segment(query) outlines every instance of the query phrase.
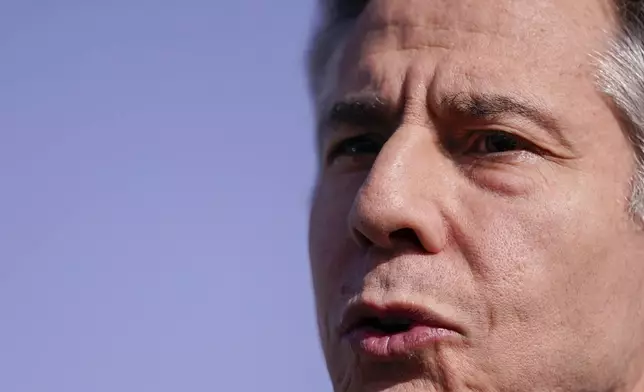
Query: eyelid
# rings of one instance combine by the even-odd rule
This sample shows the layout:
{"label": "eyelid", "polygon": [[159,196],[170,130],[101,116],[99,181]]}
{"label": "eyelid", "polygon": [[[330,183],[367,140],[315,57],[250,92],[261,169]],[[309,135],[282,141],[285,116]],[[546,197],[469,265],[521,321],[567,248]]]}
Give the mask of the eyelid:
{"label": "eyelid", "polygon": [[488,127],[490,128],[485,128],[466,130],[464,131],[465,135],[464,152],[471,151],[474,146],[478,142],[484,137],[501,134],[516,139],[518,143],[518,149],[525,150],[531,152],[543,152],[544,150],[539,144],[522,135],[516,131],[508,130],[503,127]]}
{"label": "eyelid", "polygon": [[330,125],[323,131],[320,145],[321,156],[325,162],[328,162],[330,154],[337,148],[340,143],[347,139],[357,136],[361,132],[342,129],[340,129],[345,127],[335,127]]}
{"label": "eyelid", "polygon": [[331,164],[334,157],[336,151],[340,145],[342,143],[348,139],[355,137],[355,135],[348,134],[342,134],[339,132],[331,130],[326,138],[323,139],[321,152],[323,152],[321,156],[325,165]]}
{"label": "eyelid", "polygon": [[365,141],[371,140],[374,142],[382,145],[387,140],[383,140],[382,136],[374,132],[354,131],[352,132],[348,132],[344,135],[339,133],[329,141],[323,144],[324,146],[322,151],[323,153],[322,158],[327,165],[332,163],[333,159],[337,157],[336,153],[343,143],[353,140],[358,141],[361,139]]}

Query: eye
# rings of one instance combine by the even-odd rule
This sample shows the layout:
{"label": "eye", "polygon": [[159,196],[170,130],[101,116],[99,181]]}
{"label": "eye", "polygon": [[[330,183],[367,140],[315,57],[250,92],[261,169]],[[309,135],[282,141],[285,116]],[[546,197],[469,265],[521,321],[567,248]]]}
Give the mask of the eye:
{"label": "eye", "polygon": [[488,133],[482,135],[474,141],[471,152],[477,154],[495,154],[513,151],[517,151],[526,149],[526,145],[521,138],[512,135],[505,132],[496,131]]}
{"label": "eye", "polygon": [[372,135],[361,135],[359,136],[353,137],[340,141],[333,147],[328,155],[327,160],[328,164],[332,164],[340,158],[345,157],[351,158],[372,157],[376,156],[380,151],[382,147],[382,142]]}

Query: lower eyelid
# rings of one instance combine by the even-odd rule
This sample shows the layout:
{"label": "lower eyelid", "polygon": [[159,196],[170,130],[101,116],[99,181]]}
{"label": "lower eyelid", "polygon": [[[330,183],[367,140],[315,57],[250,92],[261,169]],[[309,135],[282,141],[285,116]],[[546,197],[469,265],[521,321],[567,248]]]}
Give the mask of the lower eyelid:
{"label": "lower eyelid", "polygon": [[515,150],[511,151],[494,153],[462,154],[458,161],[462,164],[473,165],[483,165],[486,163],[502,163],[507,164],[527,162],[534,162],[539,156],[539,155],[528,150]]}
{"label": "lower eyelid", "polygon": [[505,152],[490,154],[481,154],[477,160],[482,164],[485,162],[505,164],[509,164],[530,163],[536,162],[539,156],[536,154],[527,150],[515,150]]}

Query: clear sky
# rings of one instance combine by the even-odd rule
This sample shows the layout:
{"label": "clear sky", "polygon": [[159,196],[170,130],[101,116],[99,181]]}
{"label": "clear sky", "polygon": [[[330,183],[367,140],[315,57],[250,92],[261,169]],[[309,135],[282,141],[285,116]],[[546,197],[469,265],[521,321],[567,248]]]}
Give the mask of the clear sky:
{"label": "clear sky", "polygon": [[303,76],[302,55],[313,10],[313,0],[109,0],[0,0],[0,313],[0,392],[226,391],[330,391],[316,334],[306,246],[308,198],[314,172],[312,119]]}

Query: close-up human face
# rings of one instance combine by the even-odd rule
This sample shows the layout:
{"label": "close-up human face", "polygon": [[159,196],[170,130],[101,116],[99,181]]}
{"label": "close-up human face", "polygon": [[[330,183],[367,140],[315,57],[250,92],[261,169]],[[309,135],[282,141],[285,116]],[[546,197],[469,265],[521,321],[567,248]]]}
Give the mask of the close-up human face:
{"label": "close-up human face", "polygon": [[457,0],[372,0],[343,39],[337,63],[327,82],[329,93],[318,101],[319,168],[310,219],[310,255],[320,338],[335,391],[589,391],[634,390],[644,363],[644,315],[642,308],[644,270],[642,233],[627,211],[634,167],[633,151],[611,102],[597,90],[593,54],[604,50],[615,22],[609,1]]}

